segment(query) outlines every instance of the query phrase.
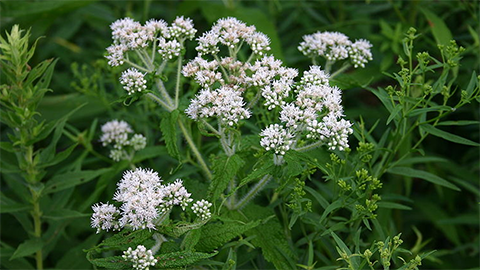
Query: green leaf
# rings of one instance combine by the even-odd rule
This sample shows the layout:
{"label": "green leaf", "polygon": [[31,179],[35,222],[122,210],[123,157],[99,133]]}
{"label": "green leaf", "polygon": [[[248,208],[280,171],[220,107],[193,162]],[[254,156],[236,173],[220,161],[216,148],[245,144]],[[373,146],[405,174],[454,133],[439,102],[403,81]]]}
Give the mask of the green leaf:
{"label": "green leaf", "polygon": [[431,221],[435,226],[443,232],[443,236],[450,240],[453,244],[460,245],[460,240],[457,228],[454,224],[443,224],[438,221],[443,220],[450,218],[448,215],[437,202],[434,203],[430,201],[422,200],[416,200],[415,208],[419,208],[421,212],[425,216],[427,220]]}
{"label": "green leaf", "polygon": [[345,243],[332,231],[331,234],[334,239],[335,242],[340,249],[344,252],[346,252],[349,257],[350,257],[353,268],[354,269],[359,269],[359,257],[355,256],[349,256],[353,254],[352,253]]}
{"label": "green leaf", "polygon": [[236,177],[238,171],[242,168],[245,163],[243,159],[239,155],[235,154],[231,156],[227,156],[223,154],[221,154],[213,161],[212,165],[213,177],[209,189],[211,196],[211,201],[216,201],[227,187],[230,182]]}
{"label": "green leaf", "polygon": [[291,248],[288,242],[282,226],[272,209],[262,207],[252,204],[250,204],[241,211],[246,215],[248,220],[257,219],[263,219],[267,218],[268,221],[246,232],[246,236],[255,236],[251,241],[252,244],[262,249],[262,253],[265,259],[273,264],[276,269],[296,269],[295,265],[296,257]]}
{"label": "green leaf", "polygon": [[432,183],[449,188],[453,190],[460,191],[458,187],[444,179],[438,176],[428,172],[411,168],[407,167],[395,167],[387,170],[387,172],[394,174],[410,177],[423,179]]}
{"label": "green leaf", "polygon": [[[466,89],[467,95],[468,93],[468,98],[471,98],[472,94],[473,96],[474,91],[478,86],[479,80],[476,74],[475,70],[473,70],[471,78],[468,85]],[[478,36],[477,34],[477,38],[478,40]]]}
{"label": "green leaf", "polygon": [[436,128],[431,125],[427,124],[425,124],[420,126],[420,129],[422,129],[428,133],[432,134],[433,135],[444,139],[452,142],[466,145],[475,146],[480,146],[480,143],[474,142],[465,138],[444,131]]}
{"label": "green leaf", "polygon": [[386,124],[388,125],[391,121],[395,119],[400,111],[401,111],[403,106],[399,105],[396,105],[393,110],[390,114],[389,118],[387,120]]}
{"label": "green leaf", "polygon": [[206,225],[202,227],[201,231],[200,240],[195,247],[198,251],[209,252],[222,246],[222,245],[243,234],[247,231],[259,225],[261,220],[251,221],[253,222],[244,223],[240,221],[221,222],[211,223],[211,222]]}
{"label": "green leaf", "polygon": [[94,265],[98,267],[101,267],[109,269],[122,269],[131,268],[132,263],[127,261],[120,256],[111,256],[113,257],[89,259],[91,260],[88,260]]}
{"label": "green leaf", "polygon": [[135,155],[133,159],[133,163],[137,163],[140,162],[144,160],[152,159],[162,155],[166,153],[166,148],[163,146],[149,146],[135,153]]}
{"label": "green leaf", "polygon": [[158,261],[155,267],[163,269],[180,268],[191,268],[186,266],[192,265],[198,262],[212,257],[218,253],[207,253],[195,252],[185,251],[177,252],[162,254],[155,256]]}
{"label": "green leaf", "polygon": [[74,210],[68,209],[57,209],[50,212],[45,213],[43,217],[47,219],[58,220],[68,219],[77,218],[83,218],[88,217],[92,214],[87,214],[79,212]]}
{"label": "green leaf", "polygon": [[105,169],[93,170],[89,170],[74,172],[70,172],[54,176],[47,183],[43,193],[44,195],[62,190],[82,184],[92,180],[101,175],[107,173],[112,169],[107,168]]}
{"label": "green leaf", "polygon": [[328,205],[328,206],[322,214],[322,215],[319,221],[319,224],[321,224],[326,217],[333,211],[337,209],[342,207],[342,202],[341,200],[337,200]]}
{"label": "green leaf", "polygon": [[318,202],[325,210],[329,205],[328,201],[323,197],[320,193],[308,186],[304,186],[304,190],[305,190],[311,194]]}
{"label": "green leaf", "polygon": [[457,126],[474,125],[479,125],[480,123],[479,121],[463,120],[459,120],[457,121],[446,121],[440,122],[436,125],[443,126]]}
{"label": "green leaf", "polygon": [[178,149],[177,140],[178,140],[177,135],[177,122],[179,114],[179,110],[175,110],[170,113],[166,112],[163,115],[160,125],[161,132],[162,132],[169,155],[173,157],[178,160],[180,160],[180,154]]}
{"label": "green leaf", "polygon": [[404,159],[396,163],[398,165],[416,164],[419,163],[427,163],[434,162],[432,163],[448,162],[448,160],[444,158],[431,156],[427,156],[423,157],[413,157]]}
{"label": "green leaf", "polygon": [[381,201],[377,203],[378,207],[382,208],[391,209],[408,210],[412,210],[412,208],[411,207],[400,204],[399,203],[389,202],[387,202]]}
{"label": "green leaf", "polygon": [[195,246],[199,242],[201,235],[201,228],[198,229],[190,230],[185,236],[182,242],[181,247],[183,249],[187,251],[193,251]]}
{"label": "green leaf", "polygon": [[246,177],[241,180],[237,188],[238,189],[246,185],[252,181],[255,180],[259,179],[268,174],[271,174],[275,167],[271,158],[270,158],[258,168],[254,168]]}
{"label": "green leaf", "polygon": [[21,244],[18,247],[10,258],[10,260],[12,260],[30,255],[36,252],[41,249],[42,249],[43,245],[43,243],[41,239],[37,238],[33,239],[30,239],[25,241]]}
{"label": "green leaf", "polygon": [[13,260],[9,260],[9,259],[15,251],[16,250],[12,247],[3,242],[0,242],[0,268],[3,269],[35,269],[26,258],[20,258]]}
{"label": "green leaf", "polygon": [[435,39],[437,44],[441,44],[446,46],[450,44],[450,40],[453,40],[451,32],[443,20],[432,12],[425,8],[421,8],[419,9],[423,12],[427,19],[433,35]]}

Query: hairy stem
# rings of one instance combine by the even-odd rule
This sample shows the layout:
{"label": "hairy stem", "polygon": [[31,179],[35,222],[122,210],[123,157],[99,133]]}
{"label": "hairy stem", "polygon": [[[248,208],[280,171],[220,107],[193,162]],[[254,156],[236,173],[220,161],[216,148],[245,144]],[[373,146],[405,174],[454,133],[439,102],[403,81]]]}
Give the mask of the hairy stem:
{"label": "hairy stem", "polygon": [[175,108],[178,108],[179,104],[180,85],[181,76],[182,62],[182,58],[180,57],[178,58],[177,73],[177,77],[175,89]]}
{"label": "hairy stem", "polygon": [[212,179],[212,175],[206,163],[198,149],[195,144],[191,136],[185,126],[181,120],[182,119],[178,119],[178,123],[181,130],[188,144],[194,155],[195,155],[200,166],[204,172],[208,179]]}
{"label": "hairy stem", "polygon": [[232,208],[235,209],[240,209],[244,207],[257,193],[263,189],[272,178],[272,176],[270,175],[265,175],[257,184],[253,186],[249,192]]}

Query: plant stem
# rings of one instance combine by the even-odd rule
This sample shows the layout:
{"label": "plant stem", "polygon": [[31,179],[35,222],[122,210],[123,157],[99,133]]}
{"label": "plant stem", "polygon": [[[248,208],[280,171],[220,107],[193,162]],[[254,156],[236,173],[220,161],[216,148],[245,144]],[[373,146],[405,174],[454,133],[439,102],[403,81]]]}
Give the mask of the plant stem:
{"label": "plant stem", "polygon": [[268,182],[272,179],[272,176],[270,175],[266,175],[254,186],[253,186],[251,190],[233,207],[233,210],[242,208],[243,207],[261,190],[265,187]]}
{"label": "plant stem", "polygon": [[[163,83],[160,79],[156,79],[156,85],[159,91],[162,95],[168,105],[171,109],[174,105],[171,98],[166,89]],[[169,111],[173,110],[172,108],[171,110]]]}
{"label": "plant stem", "polygon": [[330,79],[332,79],[346,70],[351,67],[351,64],[346,64],[344,65],[339,69],[331,74]]}
{"label": "plant stem", "polygon": [[324,144],[323,143],[322,141],[321,141],[319,141],[308,145],[302,146],[304,147],[295,148],[294,150],[298,151],[299,152],[304,152],[310,150],[311,150]]}
{"label": "plant stem", "polygon": [[181,77],[182,61],[182,57],[178,57],[177,73],[177,77],[175,89],[175,109],[178,108],[179,104],[179,100],[180,84]]}
{"label": "plant stem", "polygon": [[192,151],[197,158],[197,160],[199,163],[204,172],[208,179],[212,179],[212,175],[207,165],[201,154],[195,144],[191,136],[181,120],[182,119],[178,119],[178,123],[181,130],[186,140]]}
{"label": "plant stem", "polygon": [[173,111],[173,109],[167,104],[157,96],[156,95],[151,93],[147,93],[146,96],[147,96],[152,99],[152,100],[156,102],[163,107],[169,112]]}
{"label": "plant stem", "polygon": [[[41,217],[42,213],[40,209],[39,201],[38,197],[34,191],[32,191],[33,203],[33,208],[32,215],[34,222],[34,236],[40,240],[41,238],[42,233],[41,228]],[[43,260],[42,249],[41,249],[36,252],[35,258],[36,262],[36,266],[39,270],[43,269]]]}

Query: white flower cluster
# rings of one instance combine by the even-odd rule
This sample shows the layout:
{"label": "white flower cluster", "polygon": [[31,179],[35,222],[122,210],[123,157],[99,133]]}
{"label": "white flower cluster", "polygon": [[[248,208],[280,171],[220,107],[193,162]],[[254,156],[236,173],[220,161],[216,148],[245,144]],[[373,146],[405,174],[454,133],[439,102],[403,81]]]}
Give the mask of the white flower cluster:
{"label": "white flower cluster", "polygon": [[102,230],[108,231],[109,229],[118,230],[120,227],[117,218],[120,213],[117,208],[113,205],[108,203],[107,204],[102,203],[98,204],[94,204],[92,207],[94,213],[91,218],[91,225],[93,228],[97,228],[97,234]]}
{"label": "white flower cluster", "polygon": [[371,43],[365,40],[358,40],[354,43],[344,34],[337,32],[317,32],[303,37],[304,41],[301,42],[298,48],[304,55],[311,57],[316,57],[318,56],[323,57],[330,61],[336,61],[350,58],[355,68],[359,67],[364,67],[367,62],[372,60],[372,55],[370,49],[372,47]]}
{"label": "white flower cluster", "polygon": [[213,204],[203,199],[199,201],[198,201],[193,204],[191,208],[196,215],[200,217],[201,220],[206,220],[210,218],[211,216],[210,208],[212,205]]}
{"label": "white flower cluster", "polygon": [[260,143],[262,147],[263,147],[268,151],[273,150],[276,155],[284,155],[286,151],[288,151],[293,143],[293,135],[287,130],[282,126],[278,124],[272,124],[266,128],[260,133],[261,139]]}
{"label": "white flower cluster", "polygon": [[134,250],[130,247],[126,250],[122,256],[123,260],[129,261],[133,263],[133,267],[134,269],[143,270],[149,270],[150,265],[151,266],[155,266],[156,262],[157,264],[157,259],[155,259],[151,250],[147,250],[145,246],[141,245],[138,245],[136,249]]}
{"label": "white flower cluster", "polygon": [[179,55],[182,47],[182,43],[187,39],[193,39],[196,32],[192,20],[188,18],[177,17],[170,27],[164,20],[156,20],[152,19],[148,21],[143,25],[136,21],[130,18],[119,19],[111,24],[113,44],[107,48],[107,57],[109,65],[114,66],[120,66],[126,61],[126,51],[149,47],[152,42],[159,42],[159,54],[165,59],[170,59]]}
{"label": "white flower cluster", "polygon": [[110,152],[110,156],[113,160],[118,161],[124,159],[128,159],[130,154],[126,152],[130,146],[135,151],[145,148],[146,144],[146,138],[141,134],[134,134],[129,140],[129,134],[133,133],[132,129],[128,123],[124,121],[113,120],[106,123],[101,127],[102,133],[100,140],[104,146],[111,144],[113,144],[113,148]]}
{"label": "white flower cluster", "polygon": [[129,227],[135,230],[148,228],[149,229],[155,229],[155,222],[161,215],[168,214],[174,205],[179,205],[184,209],[192,201],[191,196],[187,191],[183,185],[182,180],[178,179],[173,183],[163,185],[161,179],[156,172],[150,169],[137,168],[133,171],[128,171],[124,172],[123,178],[118,182],[116,191],[113,197],[115,201],[122,203],[119,210],[114,206],[109,204],[97,204],[92,207],[94,212],[92,216],[92,227],[97,229],[97,233],[101,230],[118,229],[125,227]]}
{"label": "white flower cluster", "polygon": [[257,32],[255,26],[249,26],[235,18],[230,17],[220,19],[213,25],[211,30],[205,33],[199,38],[197,39],[199,44],[196,48],[200,55],[213,54],[217,54],[221,49],[217,46],[220,44],[227,46],[231,50],[238,48],[244,43],[248,44],[253,53],[259,55],[263,55],[266,51],[270,50],[270,40],[264,33]]}
{"label": "white flower cluster", "polygon": [[336,87],[329,86],[329,76],[317,66],[312,66],[309,71],[306,71],[294,91],[296,96],[293,102],[282,105],[279,118],[286,128],[277,124],[271,125],[260,132],[261,140],[261,145],[268,151],[273,150],[276,155],[282,155],[296,143],[293,138],[298,138],[303,134],[307,140],[319,140],[325,143],[331,151],[336,149],[343,150],[348,147],[348,135],[352,133],[351,123],[343,119],[343,108],[341,104],[341,91]]}
{"label": "white flower cluster", "polygon": [[250,111],[244,108],[245,103],[241,95],[242,93],[238,86],[231,87],[226,85],[214,90],[206,89],[202,89],[191,102],[189,106],[184,112],[192,119],[197,120],[200,118],[217,117],[220,119],[222,124],[230,126],[237,124],[239,120],[248,118],[251,116]]}
{"label": "white flower cluster", "polygon": [[145,78],[144,79],[145,74],[141,73],[141,72],[134,68],[130,68],[125,71],[123,71],[121,76],[120,78],[120,82],[123,86],[123,87],[127,92],[130,96],[136,92],[140,92],[146,89],[147,88],[146,84],[147,82]]}

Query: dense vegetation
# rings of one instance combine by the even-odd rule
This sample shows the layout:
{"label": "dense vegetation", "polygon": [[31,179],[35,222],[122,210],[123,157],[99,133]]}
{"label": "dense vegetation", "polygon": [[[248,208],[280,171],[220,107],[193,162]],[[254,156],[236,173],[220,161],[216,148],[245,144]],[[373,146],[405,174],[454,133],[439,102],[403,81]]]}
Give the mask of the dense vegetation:
{"label": "dense vegetation", "polygon": [[[144,268],[132,250],[147,254],[151,268],[184,269],[473,269],[479,268],[479,157],[480,47],[479,4],[475,1],[130,1],[82,1],[1,1],[0,80],[1,269],[41,269]],[[206,48],[203,55],[219,75],[211,82],[195,74],[209,69],[193,61],[200,50],[198,38],[210,30],[226,44],[225,36],[212,30],[226,17],[235,18],[269,37],[269,48],[261,46],[262,34],[255,41],[246,37],[229,48],[221,47],[218,53]],[[129,54],[123,65],[112,64],[112,52],[105,49],[125,42],[120,35],[112,37],[111,24],[127,17],[146,25],[150,19],[164,20],[169,25],[149,47],[127,45]],[[350,39],[345,53],[353,59],[356,39],[371,44],[372,59],[328,61],[307,50],[316,43],[299,44],[315,32],[341,32]],[[284,107],[292,103],[307,111],[299,102],[322,102],[314,120],[289,124]],[[140,221],[126,218],[126,212],[139,214],[138,205],[154,206],[154,218]],[[280,86],[293,89],[283,99],[275,95],[269,108],[264,88]],[[338,98],[342,105],[306,93],[318,86]],[[217,102],[233,106],[236,114],[215,109]],[[258,82],[267,76],[259,71],[269,65],[271,77],[263,86]],[[337,133],[329,137],[320,131],[323,122]],[[122,138],[108,131],[121,125],[125,133]],[[114,214],[108,225],[99,210]],[[336,127],[329,126],[325,117],[334,114]],[[182,20],[190,17],[196,30],[184,31],[190,22]],[[282,67],[272,68],[277,62],[262,57],[272,54]],[[142,185],[135,194],[129,191],[136,182]],[[142,197],[160,197],[143,202]],[[202,103],[206,95],[214,101]],[[231,62],[222,57],[229,54]]]}

